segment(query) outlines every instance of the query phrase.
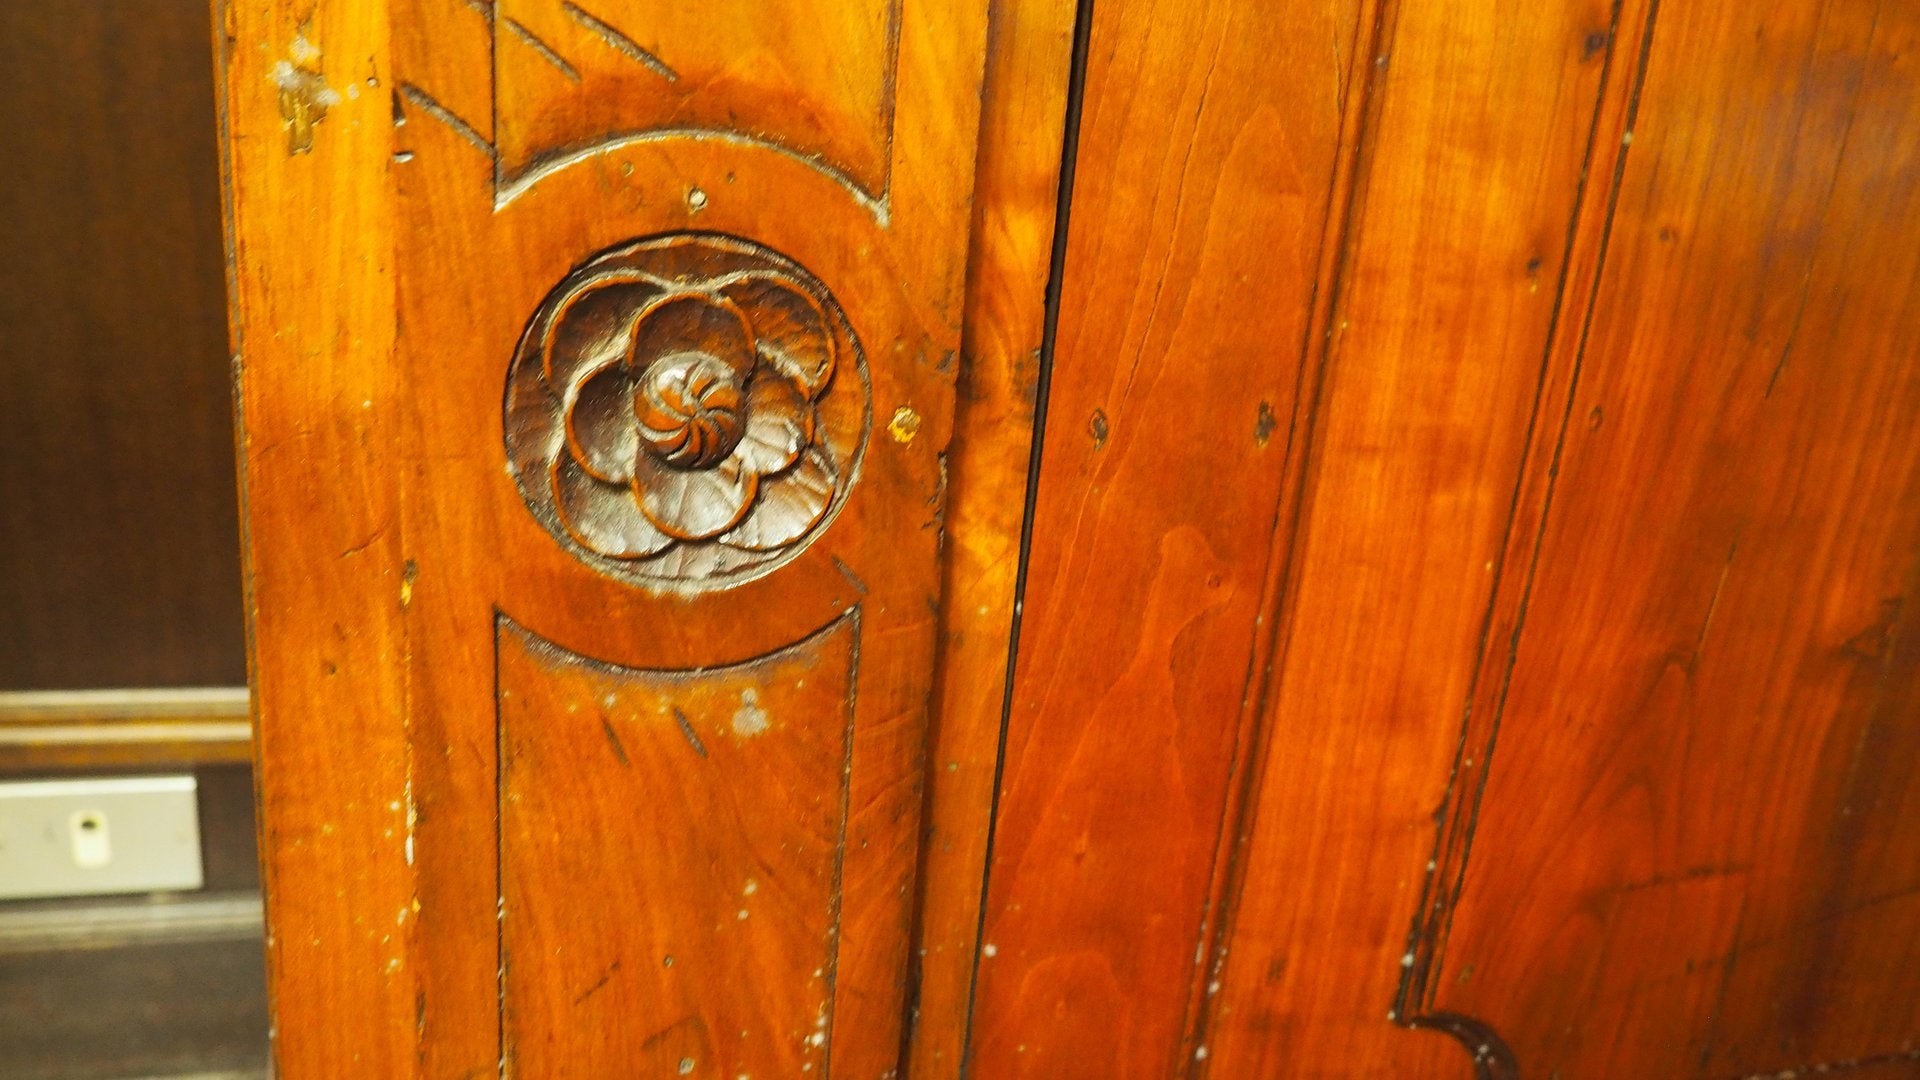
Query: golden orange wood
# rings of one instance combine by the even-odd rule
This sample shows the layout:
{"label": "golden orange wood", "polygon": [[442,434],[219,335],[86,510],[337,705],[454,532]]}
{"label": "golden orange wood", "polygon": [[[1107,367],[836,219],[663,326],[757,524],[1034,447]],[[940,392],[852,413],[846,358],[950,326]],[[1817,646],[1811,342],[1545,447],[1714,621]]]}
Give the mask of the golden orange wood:
{"label": "golden orange wood", "polygon": [[1242,732],[1239,721],[1265,640],[1261,616],[1274,523],[1288,471],[1325,225],[1342,127],[1342,80],[1358,27],[1355,8],[1269,10],[1225,2],[1173,8],[1127,3],[1095,4],[1062,298],[977,985],[970,1074],[983,1077],[1141,1077],[1170,1075],[1187,1063],[1190,994],[1203,967],[1216,854]]}
{"label": "golden orange wood", "polygon": [[[900,1064],[941,571],[939,560],[984,42],[984,4],[759,4],[676,15],[647,4],[343,2],[320,9],[230,7],[224,14],[224,61],[270,901],[282,1076],[626,1075],[668,1065],[676,1075],[880,1075]],[[737,917],[718,870],[754,882],[767,918],[727,937],[690,937],[706,916]],[[753,752],[725,753],[723,700],[766,717]],[[818,680],[772,658],[826,639]],[[625,817],[571,846],[566,823],[592,810]],[[651,1003],[635,1015],[578,997],[591,964],[607,1002]],[[827,849],[779,849],[780,829],[797,829]]]}
{"label": "golden orange wood", "polygon": [[[1599,236],[1605,223],[1580,181],[1584,169],[1608,176],[1606,134],[1596,134],[1595,110],[1630,96],[1634,36],[1622,47],[1605,6],[1489,3],[1448,9],[1402,3],[1382,10],[1364,152],[1308,455],[1308,488],[1279,610],[1280,629],[1254,790],[1243,819],[1229,915],[1209,974],[1208,1073],[1226,1077],[1279,1069],[1310,1077],[1462,1075],[1471,1054],[1487,1069],[1501,1064],[1498,1040],[1400,999],[1422,956],[1411,934],[1435,852],[1435,815],[1450,811],[1448,780],[1537,398],[1563,282],[1580,271],[1567,260],[1583,226]],[[1451,1049],[1427,1036],[1394,1033],[1393,1023],[1440,1023],[1464,1044]]]}
{"label": "golden orange wood", "polygon": [[[731,666],[691,673],[617,668],[568,652],[503,618],[500,622],[502,951],[506,1021],[517,1068],[529,1075],[773,1075],[828,1074],[838,979],[839,893],[845,860],[859,633],[858,614],[850,614],[801,643]],[[596,932],[579,932],[584,917]]]}
{"label": "golden orange wood", "polygon": [[916,1004],[908,1075],[927,1080],[961,1075],[977,955],[981,878],[985,863],[1015,603],[1044,322],[1047,279],[1054,238],[1076,6],[1068,0],[1002,0],[991,5],[961,364],[945,522],[947,541],[934,726],[930,739],[926,822],[916,947]]}
{"label": "golden orange wood", "polygon": [[1767,11],[1659,5],[1588,325],[1566,358],[1571,385],[1553,403],[1553,454],[1530,465],[1540,506],[1530,567],[1501,584],[1524,617],[1481,675],[1498,724],[1467,751],[1492,758],[1458,905],[1432,980],[1435,1005],[1485,1018],[1507,1037],[1524,1076],[1911,1076],[1920,1066],[1915,926],[1920,924],[1920,830],[1916,830],[1916,653],[1905,610],[1920,570],[1920,354],[1914,347],[1920,196],[1914,55],[1920,23],[1904,5],[1845,3]]}

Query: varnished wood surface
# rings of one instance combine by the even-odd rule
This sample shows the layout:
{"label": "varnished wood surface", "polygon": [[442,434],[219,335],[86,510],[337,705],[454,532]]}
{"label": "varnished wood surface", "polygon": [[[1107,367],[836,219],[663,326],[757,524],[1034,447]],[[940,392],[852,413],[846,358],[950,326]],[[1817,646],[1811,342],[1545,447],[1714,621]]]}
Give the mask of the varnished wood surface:
{"label": "varnished wood surface", "polygon": [[217,163],[206,6],[193,3],[144,4],[122,0],[18,0],[0,7],[0,232],[0,553],[0,690],[240,684],[245,674],[233,460],[229,354],[224,331]]}
{"label": "varnished wood surface", "polygon": [[[501,720],[502,1001],[516,1067],[531,1075],[828,1075],[839,978],[840,894],[845,865],[859,625],[850,615],[801,643],[733,667],[686,673],[616,668],[565,652],[504,620],[499,629]],[[583,893],[604,918],[590,936],[579,933]]]}
{"label": "varnished wood surface", "polygon": [[933,728],[928,743],[927,805],[916,934],[913,1030],[907,1075],[925,1078],[958,1077],[965,1054],[980,926],[981,880],[987,852],[1019,571],[1050,267],[1055,238],[1076,6],[1066,0],[1007,0],[989,5],[989,32],[961,362],[946,508],[943,595]]}
{"label": "varnished wood surface", "polygon": [[[1402,4],[1382,10],[1360,171],[1308,455],[1309,491],[1295,529],[1297,554],[1276,617],[1281,621],[1253,795],[1243,818],[1228,925],[1216,949],[1205,1041],[1211,1075],[1385,1076],[1463,1075],[1480,1041],[1463,1032],[1460,1047],[1392,1027],[1422,1015],[1399,998],[1420,957],[1408,928],[1421,910],[1437,815],[1451,812],[1450,769],[1513,508],[1513,494],[1541,386],[1542,358],[1559,332],[1556,297],[1571,276],[1569,246],[1605,222],[1582,201],[1581,173],[1611,175],[1595,112],[1631,89],[1608,62],[1616,31],[1604,6],[1487,3],[1463,9]],[[1451,92],[1465,84],[1488,88],[1470,96]]]}
{"label": "varnished wood surface", "polygon": [[[903,1052],[945,499],[986,20],[985,4],[798,3],[680,17],[635,3],[473,5],[413,1],[226,8],[223,46],[270,914],[281,1075],[726,1075],[793,1071],[861,1078],[897,1069]],[[612,904],[567,880],[581,854],[648,849],[643,892],[623,877]],[[815,678],[778,663],[779,685],[756,683],[760,664],[840,626]],[[681,710],[622,712],[593,680],[630,677]],[[498,644],[495,627],[511,623],[578,665],[535,663]],[[602,805],[627,809],[618,826],[569,847],[565,823]],[[727,753],[728,701],[764,722],[751,751]],[[689,929],[745,908],[749,924],[702,945]],[[662,940],[686,949],[684,970],[652,954]],[[610,979],[585,997],[584,954]],[[842,112],[883,137],[843,138]],[[703,687],[684,702],[654,684]],[[622,40],[676,72],[665,79]]]}
{"label": "varnished wood surface", "polygon": [[1168,1075],[1187,1063],[1190,995],[1203,971],[1221,827],[1244,734],[1241,721],[1268,637],[1262,614],[1272,548],[1309,361],[1310,325],[1342,131],[1343,79],[1360,21],[1354,6],[1275,13],[1238,3],[1195,4],[1176,11],[1147,4],[1094,4],[1070,227],[988,891],[972,1035],[971,1075],[1118,1078]]}
{"label": "varnished wood surface", "polygon": [[[1251,289],[1224,254],[1196,269],[1143,246],[1162,205],[1254,235],[1263,201],[1208,181],[1234,159],[1202,138],[1175,138],[1173,199],[1102,217],[1132,187],[1127,144],[1101,146],[1100,133],[1190,47],[1165,18],[1127,38],[1096,15],[1080,168],[1106,167],[1109,185],[1076,194],[973,1034],[981,1076],[1520,1077],[1914,1075],[1919,986],[1912,946],[1913,671],[1901,613],[1915,568],[1913,272],[1911,16],[1869,3],[1792,6],[1490,3],[1445,8],[1390,3],[1358,12],[1321,264],[1305,361],[1270,343],[1244,366],[1300,364],[1305,388],[1277,425],[1294,433],[1299,507],[1280,468],[1276,525],[1255,521],[1226,419],[1245,399],[1139,367],[1118,410],[1110,389],[1134,350],[1096,336],[1089,361],[1073,328],[1154,326],[1213,360],[1218,324],[1180,320],[1186,294],[1237,287],[1207,312],[1252,312]],[[1159,637],[1133,629],[1211,594],[1165,577],[1187,499],[1224,488],[1206,557],[1270,541],[1269,586],[1251,625],[1209,646],[1215,624],[1193,616]],[[1291,66],[1216,72],[1210,107],[1288,82]],[[1255,720],[1201,690],[1240,668],[1232,649],[1250,650]],[[1187,883],[1214,830],[1224,833],[1212,895]],[[1128,479],[1184,452],[1195,460],[1134,492]],[[1075,254],[1098,249],[1098,289],[1074,284]],[[1208,424],[1140,427],[1129,410]],[[1193,752],[1238,730],[1244,751]]]}
{"label": "varnished wood surface", "polygon": [[207,687],[153,690],[0,692],[0,772],[209,764],[245,764],[253,760],[249,694],[244,687]]}
{"label": "varnished wood surface", "polygon": [[1503,680],[1491,768],[1460,898],[1432,985],[1437,1006],[1479,1016],[1504,1032],[1524,1075],[1748,1077],[1847,1071],[1849,1061],[1877,1062],[1881,1075],[1920,1074],[1920,782],[1920,671],[1908,609],[1920,569],[1920,347],[1920,151],[1911,135],[1920,117],[1920,19],[1905,4],[1841,3],[1759,11],[1659,6],[1590,317],[1571,375],[1530,574],[1514,581],[1526,610]]}
{"label": "varnished wood surface", "polygon": [[[281,1062],[285,1075],[571,1073],[880,1075],[1007,1077],[1754,1077],[1915,1073],[1914,666],[1905,612],[1919,543],[1913,17],[1893,4],[1560,3],[1092,4],[1080,115],[1061,117],[1071,12],[1058,2],[901,9],[895,84],[878,85],[866,45],[825,85],[813,52],[725,67],[721,47],[757,56],[794,13],[693,40],[676,13],[648,27],[635,6],[392,5],[230,10],[226,74]],[[620,264],[638,287],[706,295],[687,353],[652,348],[660,295],[590,314],[544,374],[560,439],[512,458],[521,411],[499,411],[508,365],[559,284],[597,255],[667,229],[725,234],[803,267],[777,308],[726,291],[778,261],[694,270]],[[756,499],[838,421],[800,358],[852,354],[856,338],[872,378],[865,449],[827,442],[828,464],[861,460],[858,482],[762,522]],[[1080,125],[1048,385],[1036,381],[1064,119]],[[763,364],[798,382],[779,435],[742,458],[737,437]],[[523,495],[574,465],[602,483],[590,516]],[[821,41],[859,41],[892,7],[821,7]],[[627,467],[654,450],[696,470],[741,463],[725,488]],[[636,429],[584,388],[588,369],[648,399]],[[835,305],[850,336],[818,349],[794,329]],[[1028,431],[1043,400],[1036,490],[1026,519]],[[896,112],[883,159],[869,123],[887,93]],[[579,905],[575,883],[608,874],[600,908]],[[991,721],[1010,684],[1003,759]]]}

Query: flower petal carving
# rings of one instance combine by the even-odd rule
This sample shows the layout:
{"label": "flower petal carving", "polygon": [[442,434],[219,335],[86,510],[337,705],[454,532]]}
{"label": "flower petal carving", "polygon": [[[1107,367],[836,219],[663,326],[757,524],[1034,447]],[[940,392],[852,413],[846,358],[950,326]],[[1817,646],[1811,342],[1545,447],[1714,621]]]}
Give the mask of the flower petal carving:
{"label": "flower petal carving", "polygon": [[634,460],[640,443],[639,433],[632,419],[632,385],[624,366],[615,362],[590,375],[579,385],[570,408],[565,413],[567,448],[580,466],[594,478],[616,486],[631,480]]}
{"label": "flower petal carving", "polygon": [[793,464],[812,440],[815,408],[793,381],[778,372],[762,370],[748,388],[744,431],[735,453],[749,469],[762,475],[778,472]]}
{"label": "flower petal carving", "polygon": [[590,259],[557,285],[534,313],[508,372],[505,412],[508,466],[532,514],[575,556],[603,573],[641,584],[718,589],[761,575],[798,554],[829,525],[857,476],[871,428],[870,384],[864,356],[847,319],[823,284],[793,261],[760,245],[716,234],[680,233],[633,242]]}
{"label": "flower petal carving", "polygon": [[834,492],[834,472],[818,449],[808,451],[793,468],[782,474],[763,479],[757,512],[720,537],[721,542],[736,547],[759,551],[776,550],[794,542],[816,526],[826,512]]}
{"label": "flower petal carving", "polygon": [[632,488],[644,515],[661,531],[678,540],[705,540],[726,531],[742,520],[757,491],[759,477],[732,457],[707,470],[680,470],[650,455],[639,455]]}
{"label": "flower petal carving", "polygon": [[627,485],[606,483],[591,476],[571,458],[563,457],[555,462],[553,484],[556,495],[555,507],[564,526],[571,537],[583,546],[616,558],[638,558],[658,554],[673,545],[675,539],[655,527],[645,516],[635,502]]}
{"label": "flower petal carving", "polygon": [[642,373],[662,357],[685,353],[699,353],[720,360],[742,378],[751,371],[754,361],[751,330],[742,311],[729,299],[700,294],[681,294],[658,301],[641,313],[632,338],[632,367]]}
{"label": "flower petal carving", "polygon": [[812,397],[817,397],[831,379],[835,360],[832,335],[827,332],[827,317],[816,299],[776,279],[754,276],[730,286],[727,291],[743,309],[754,310],[758,349],[762,357],[789,375]]}
{"label": "flower petal carving", "polygon": [[547,325],[542,357],[547,381],[558,393],[565,393],[591,372],[628,353],[636,313],[665,291],[650,279],[627,273],[587,282],[565,295]]}

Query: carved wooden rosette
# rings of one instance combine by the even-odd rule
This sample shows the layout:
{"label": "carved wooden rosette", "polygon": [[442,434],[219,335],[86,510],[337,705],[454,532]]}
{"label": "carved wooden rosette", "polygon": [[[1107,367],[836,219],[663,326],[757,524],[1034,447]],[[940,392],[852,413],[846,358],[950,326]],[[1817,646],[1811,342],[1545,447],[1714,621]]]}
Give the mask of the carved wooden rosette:
{"label": "carved wooden rosette", "polygon": [[[224,14],[235,244],[239,297],[264,748],[263,801],[269,849],[281,1075],[877,1077],[900,1065],[940,568],[939,554],[986,13],[975,0],[646,4],[625,0],[391,0],[320,3],[231,7]],[[290,155],[274,65],[310,75],[330,96],[308,146]],[[873,415],[913,418],[906,437],[869,438]],[[328,230],[299,245],[287,223],[310,220]]]}
{"label": "carved wooden rosette", "polygon": [[553,289],[531,321],[515,355],[506,390],[505,423],[508,461],[530,510],[570,551],[602,572],[640,584],[694,589],[721,588],[769,571],[798,552],[831,521],[856,477],[872,419],[865,358],[838,304],[805,269],[752,243],[718,235],[682,233],[624,245],[590,259]]}

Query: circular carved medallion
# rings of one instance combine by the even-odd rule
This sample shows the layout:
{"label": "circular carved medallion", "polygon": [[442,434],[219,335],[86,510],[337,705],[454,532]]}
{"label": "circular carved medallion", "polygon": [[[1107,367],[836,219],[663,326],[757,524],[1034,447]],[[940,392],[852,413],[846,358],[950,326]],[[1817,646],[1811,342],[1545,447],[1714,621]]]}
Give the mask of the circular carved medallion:
{"label": "circular carved medallion", "polygon": [[725,588],[769,571],[797,554],[832,521],[856,478],[870,425],[870,385],[864,357],[844,314],[823,285],[796,263],[758,244],[715,234],[680,233],[650,238],[603,252],[570,274],[547,295],[524,332],[509,369],[505,403],[507,464],[531,512],[568,551],[603,573],[640,584],[701,589]]}

